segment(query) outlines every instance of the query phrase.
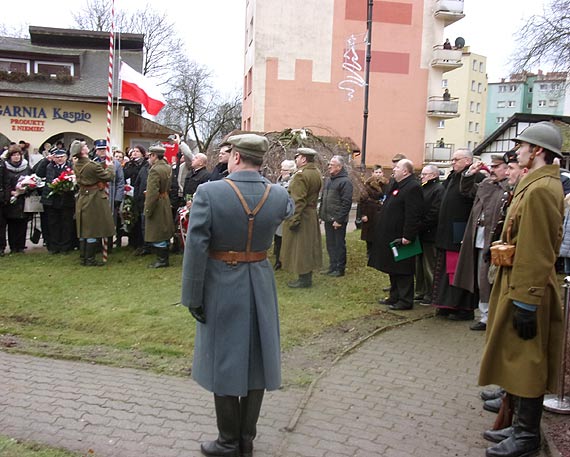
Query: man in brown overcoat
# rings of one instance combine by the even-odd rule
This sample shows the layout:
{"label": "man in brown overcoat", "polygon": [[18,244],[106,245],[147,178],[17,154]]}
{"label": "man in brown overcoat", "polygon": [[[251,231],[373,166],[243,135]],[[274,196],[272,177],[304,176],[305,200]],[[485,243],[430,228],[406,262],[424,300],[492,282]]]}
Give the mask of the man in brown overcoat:
{"label": "man in brown overcoat", "polygon": [[288,191],[295,204],[295,211],[293,216],[285,221],[283,225],[282,258],[283,269],[299,275],[298,280],[287,283],[290,288],[307,288],[312,286],[312,270],[321,268],[322,264],[321,234],[317,214],[317,202],[322,183],[321,175],[314,162],[318,152],[309,148],[298,148],[295,157],[295,162],[298,170],[294,175],[289,184]]}
{"label": "man in brown overcoat", "polygon": [[561,156],[562,137],[558,128],[550,122],[540,122],[525,129],[514,141],[520,144],[517,154],[519,165],[528,168],[528,173],[517,185],[506,218],[501,239],[515,246],[512,266],[499,266],[491,294],[485,346],[481,363],[479,385],[495,384],[502,386],[514,400],[514,417],[512,426],[501,430],[485,432],[484,438],[500,443],[487,449],[486,457],[517,457],[534,455],[540,448],[540,425],[544,392],[556,392],[561,347],[562,325],[562,311],[555,265],[561,241],[563,214],[563,194],[558,166],[553,164],[553,159]]}
{"label": "man in brown overcoat", "polygon": [[169,266],[169,242],[175,231],[169,196],[168,192],[170,188],[172,170],[164,158],[165,148],[160,145],[152,145],[149,150],[149,156],[150,168],[147,180],[147,185],[145,195],[144,216],[145,214],[145,242],[151,244],[156,252],[157,258],[156,262],[149,265],[149,268],[161,268]]}
{"label": "man in brown overcoat", "polygon": [[79,190],[75,210],[77,234],[80,240],[80,255],[82,266],[100,266],[104,264],[96,260],[95,256],[98,246],[98,239],[110,237],[115,234],[115,227],[106,189],[106,183],[112,181],[115,175],[114,167],[106,167],[101,163],[96,163],[88,158],[89,148],[85,142],[75,140],[70,147],[70,154],[75,158],[74,169]]}

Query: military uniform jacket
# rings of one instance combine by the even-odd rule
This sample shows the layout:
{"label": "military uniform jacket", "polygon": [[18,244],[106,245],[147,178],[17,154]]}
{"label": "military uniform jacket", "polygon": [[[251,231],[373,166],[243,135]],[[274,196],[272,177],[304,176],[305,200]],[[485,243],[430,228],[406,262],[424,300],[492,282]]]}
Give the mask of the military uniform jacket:
{"label": "military uniform jacket", "polygon": [[[543,395],[547,390],[556,393],[559,367],[562,332],[562,313],[558,282],[555,270],[555,264],[561,240],[563,209],[563,194],[557,165],[546,165],[530,173],[522,179],[515,190],[501,237],[505,241],[509,219],[513,219],[511,240],[516,246],[513,267],[499,267],[491,293],[485,346],[480,367],[479,385],[495,384],[500,385],[508,392],[517,396],[532,398]],[[513,300],[537,306],[538,333],[534,339],[522,340],[513,327]]]}
{"label": "military uniform jacket", "polygon": [[104,189],[96,189],[97,183],[106,183],[112,181],[114,177],[114,167],[104,168],[102,164],[94,162],[85,157],[81,157],[75,162],[74,166],[77,182],[80,187],[76,202],[76,223],[77,233],[79,238],[100,238],[113,236],[115,232],[115,228],[108,197]]}
{"label": "military uniform jacket", "polygon": [[[281,261],[285,270],[298,274],[305,274],[322,267],[321,233],[317,213],[317,205],[319,193],[322,185],[322,178],[314,163],[308,163],[294,174],[289,184],[288,191],[295,204],[295,214],[283,224],[283,244],[281,252]],[[300,226],[297,231],[290,231],[291,225]]]}
{"label": "military uniform jacket", "polygon": [[[281,383],[280,358],[280,337],[276,288],[272,266],[268,260],[230,265],[223,261],[209,258],[209,249],[220,251],[246,251],[248,224],[247,216],[236,194],[227,182],[223,180],[201,184],[193,198],[183,262],[182,287],[182,304],[188,307],[204,306],[206,324],[197,323],[192,376],[203,388],[220,395],[243,396],[251,389],[277,390]],[[286,190],[277,185],[272,185],[268,198],[255,217],[251,251],[264,251],[269,249],[277,226],[293,213],[293,203]],[[267,181],[255,171],[238,171],[227,176],[237,185],[251,209],[255,208],[263,196]]]}
{"label": "military uniform jacket", "polygon": [[170,188],[172,170],[166,161],[163,159],[155,162],[150,168],[148,175],[144,206],[145,224],[145,242],[158,242],[168,240],[174,235],[174,224],[168,192]]}

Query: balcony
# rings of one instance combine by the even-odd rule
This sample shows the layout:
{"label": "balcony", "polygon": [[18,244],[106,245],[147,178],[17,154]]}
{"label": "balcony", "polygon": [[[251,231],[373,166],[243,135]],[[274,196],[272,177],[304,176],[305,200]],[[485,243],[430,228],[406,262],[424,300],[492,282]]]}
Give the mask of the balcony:
{"label": "balcony", "polygon": [[430,65],[434,68],[442,69],[444,72],[459,68],[462,66],[462,50],[458,49],[444,49],[442,45],[438,45],[433,47],[433,57]]}
{"label": "balcony", "polygon": [[445,22],[445,26],[449,25],[465,17],[463,13],[464,4],[464,0],[437,0],[435,4],[435,8],[434,15],[437,19],[441,19]]}
{"label": "balcony", "polygon": [[449,100],[443,100],[443,96],[433,96],[429,97],[427,107],[427,116],[434,118],[447,119],[456,118],[460,116],[458,112],[458,98],[452,98]]}
{"label": "balcony", "polygon": [[454,144],[446,143],[442,145],[439,143],[425,143],[425,153],[424,162],[448,162],[451,160],[454,149]]}

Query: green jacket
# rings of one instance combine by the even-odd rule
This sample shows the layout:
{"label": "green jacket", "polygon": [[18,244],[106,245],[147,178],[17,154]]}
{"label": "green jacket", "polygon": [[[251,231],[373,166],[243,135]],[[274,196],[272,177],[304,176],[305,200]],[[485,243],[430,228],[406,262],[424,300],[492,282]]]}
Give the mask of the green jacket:
{"label": "green jacket", "polygon": [[144,208],[145,222],[145,242],[158,242],[168,240],[174,235],[174,227],[173,216],[168,193],[170,188],[172,169],[164,159],[155,162],[151,167],[148,174]]}
{"label": "green jacket", "polygon": [[79,187],[79,191],[76,203],[76,223],[77,233],[79,238],[101,238],[113,236],[115,232],[115,227],[107,194],[105,190],[105,184],[113,180],[115,175],[114,167],[104,168],[102,164],[94,162],[85,157],[81,157],[74,163],[74,170]]}
{"label": "green jacket", "polygon": [[[555,264],[561,243],[563,212],[563,194],[558,165],[546,165],[530,173],[518,184],[509,208],[501,239],[506,242],[509,223],[512,219],[511,243],[516,245],[513,267],[499,267],[491,293],[485,346],[480,368],[479,385],[498,384],[508,392],[517,396],[532,398],[541,396],[547,391],[555,392],[557,388],[562,332],[562,311],[559,286],[556,275]],[[538,333],[534,339],[522,340],[513,327],[513,300],[537,306]]]}
{"label": "green jacket", "polygon": [[[321,268],[322,264],[321,236],[317,212],[317,205],[319,193],[322,186],[322,178],[314,163],[308,163],[294,174],[289,184],[288,191],[295,204],[295,211],[292,217],[283,222],[283,233],[282,262],[284,270],[299,274],[304,274]],[[291,226],[299,226],[296,231],[291,231]]]}

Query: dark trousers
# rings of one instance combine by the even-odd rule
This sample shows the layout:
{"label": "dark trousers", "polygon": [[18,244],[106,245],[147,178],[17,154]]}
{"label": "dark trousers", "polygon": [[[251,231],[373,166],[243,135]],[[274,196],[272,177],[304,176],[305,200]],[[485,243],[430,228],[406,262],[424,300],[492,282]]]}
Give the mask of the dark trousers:
{"label": "dark trousers", "polygon": [[0,251],[4,251],[6,249],[7,245],[6,228],[7,230],[7,220],[5,216],[5,208],[4,206],[0,206]]}
{"label": "dark trousers", "polygon": [[49,227],[48,218],[46,211],[44,210],[45,211],[39,213],[40,223],[40,227],[44,244],[45,245],[49,248],[50,240],[50,231]]}
{"label": "dark trousers", "polygon": [[275,261],[278,262],[280,261],[280,255],[282,243],[282,236],[276,235],[274,235],[274,247],[273,252],[275,257]]}
{"label": "dark trousers", "polygon": [[26,240],[26,234],[28,222],[28,218],[24,218],[20,219],[7,219],[8,233],[8,242],[11,251],[22,251],[22,253],[25,248]]}
{"label": "dark trousers", "polygon": [[347,224],[345,223],[337,229],[333,228],[332,222],[325,222],[326,245],[330,263],[330,270],[335,271],[344,272],[345,270],[347,257],[346,252],[346,244],[345,240]]}
{"label": "dark trousers", "polygon": [[416,257],[416,295],[424,297],[424,301],[430,301],[432,296],[433,282],[433,272],[435,267],[437,252],[435,247],[435,243],[431,242],[422,241],[422,253]]}
{"label": "dark trousers", "polygon": [[389,274],[390,284],[390,293],[389,302],[393,304],[401,304],[409,307],[413,307],[414,283],[414,278],[413,274],[408,275],[398,274]]}
{"label": "dark trousers", "polygon": [[47,224],[50,235],[48,245],[48,250],[52,252],[64,252],[71,251],[74,246],[75,233],[74,208],[52,208],[45,205],[44,211],[47,216]]}

